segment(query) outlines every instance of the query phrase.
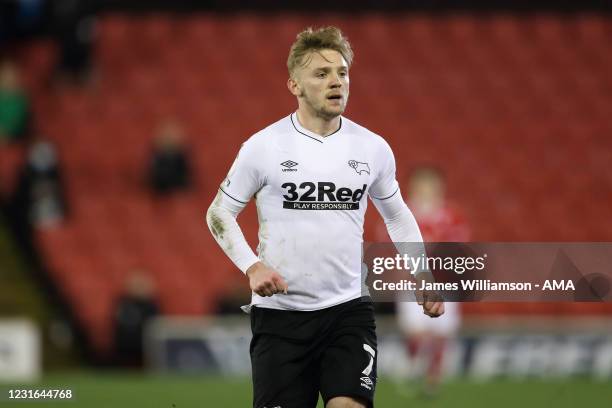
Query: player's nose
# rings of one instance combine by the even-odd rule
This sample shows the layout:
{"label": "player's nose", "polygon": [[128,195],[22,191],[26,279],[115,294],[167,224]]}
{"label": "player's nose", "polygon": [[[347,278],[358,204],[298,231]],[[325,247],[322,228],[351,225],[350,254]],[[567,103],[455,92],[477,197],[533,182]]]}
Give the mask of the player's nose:
{"label": "player's nose", "polygon": [[342,83],[338,80],[332,80],[329,85],[329,87],[333,89],[340,88],[342,87]]}
{"label": "player's nose", "polygon": [[330,76],[330,81],[329,86],[332,88],[338,88],[342,86],[342,83],[340,79],[339,75],[335,74],[331,75]]}

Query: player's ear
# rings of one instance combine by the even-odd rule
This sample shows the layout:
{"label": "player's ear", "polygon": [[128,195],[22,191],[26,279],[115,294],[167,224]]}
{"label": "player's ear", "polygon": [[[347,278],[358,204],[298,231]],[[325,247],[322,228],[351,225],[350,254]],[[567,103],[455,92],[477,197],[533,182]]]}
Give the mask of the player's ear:
{"label": "player's ear", "polygon": [[287,81],[287,86],[289,90],[293,95],[297,97],[301,96],[301,89],[299,83],[292,77],[294,76],[290,76]]}

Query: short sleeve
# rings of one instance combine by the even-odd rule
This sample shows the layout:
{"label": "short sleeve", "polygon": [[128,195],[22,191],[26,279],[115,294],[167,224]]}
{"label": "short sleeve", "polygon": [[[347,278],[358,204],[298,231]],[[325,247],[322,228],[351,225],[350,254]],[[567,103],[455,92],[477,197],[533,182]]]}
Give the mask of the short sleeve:
{"label": "short sleeve", "polygon": [[377,169],[376,177],[369,190],[370,197],[374,199],[383,200],[392,197],[399,189],[399,185],[396,179],[396,166],[393,153],[390,147],[386,141],[383,140],[376,157]]}
{"label": "short sleeve", "polygon": [[228,197],[240,204],[245,205],[263,185],[261,174],[260,163],[262,163],[262,158],[256,151],[255,145],[251,139],[242,145],[240,150],[224,181],[221,183],[220,190]]}

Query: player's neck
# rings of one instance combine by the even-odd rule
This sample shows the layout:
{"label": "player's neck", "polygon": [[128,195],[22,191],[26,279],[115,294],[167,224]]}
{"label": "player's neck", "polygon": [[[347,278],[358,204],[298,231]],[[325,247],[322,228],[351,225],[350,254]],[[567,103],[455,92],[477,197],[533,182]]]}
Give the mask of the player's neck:
{"label": "player's neck", "polygon": [[340,116],[333,118],[328,120],[311,114],[299,108],[297,112],[297,117],[299,122],[302,127],[320,136],[325,137],[337,131],[340,126]]}

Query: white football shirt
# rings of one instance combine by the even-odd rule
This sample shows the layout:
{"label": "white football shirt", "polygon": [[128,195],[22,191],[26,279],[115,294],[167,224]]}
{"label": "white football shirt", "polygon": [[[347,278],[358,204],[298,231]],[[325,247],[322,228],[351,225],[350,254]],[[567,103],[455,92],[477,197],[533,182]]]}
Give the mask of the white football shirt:
{"label": "white football shirt", "polygon": [[395,163],[392,151],[383,138],[343,117],[339,129],[333,134],[323,137],[303,128],[294,113],[257,133],[245,142],[220,189],[225,197],[243,206],[255,196],[259,221],[259,244],[256,252],[262,262],[278,271],[288,284],[288,293],[265,297],[253,293],[252,305],[277,309],[298,310],[316,310],[332,306],[360,297],[362,293],[362,258],[363,226],[368,196],[381,200],[394,196],[399,189],[395,176]]}

